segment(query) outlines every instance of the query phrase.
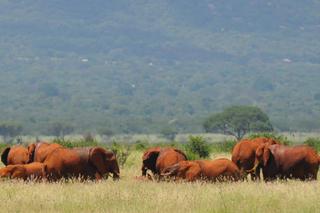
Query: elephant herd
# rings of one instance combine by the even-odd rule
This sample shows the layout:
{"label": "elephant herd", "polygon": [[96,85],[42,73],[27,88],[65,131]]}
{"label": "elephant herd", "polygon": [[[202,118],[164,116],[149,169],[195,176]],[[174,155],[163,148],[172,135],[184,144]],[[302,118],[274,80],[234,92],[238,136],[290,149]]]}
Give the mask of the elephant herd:
{"label": "elephant herd", "polygon": [[[141,171],[142,175],[137,179],[148,180],[175,180],[194,181],[198,180],[209,181],[234,181],[245,180],[250,173],[252,181],[260,179],[260,172],[262,171],[264,181],[269,181],[277,179],[287,179],[316,180],[319,167],[320,158],[314,149],[305,145],[294,146],[292,147],[283,145],[272,139],[262,137],[253,139],[245,139],[238,142],[234,147],[232,151],[232,159],[222,158],[211,160],[188,160],[186,155],[181,150],[170,147],[163,148],[159,147],[153,147],[146,150],[143,154]],[[116,155],[112,152],[100,147],[76,148],[70,149],[54,143],[38,142],[40,143],[31,144],[27,147],[21,146],[8,147],[2,152],[1,159],[5,167],[0,168],[0,177],[17,178],[26,180],[33,179],[44,179],[50,181],[56,181],[61,179],[76,178],[95,180],[106,178],[111,174],[115,181],[121,177]]]}
{"label": "elephant herd", "polygon": [[110,173],[113,175],[113,179],[119,179],[120,175],[119,168],[115,154],[100,147],[84,148],[75,148],[73,149],[65,148],[58,144],[53,143],[39,142],[41,143],[32,144],[27,147],[19,146],[8,147],[2,152],[1,159],[4,165],[7,165],[0,169],[0,177],[17,178],[26,180],[29,179],[45,179],[51,181],[55,181],[63,178],[67,179],[72,177],[84,179],[98,180],[103,178],[104,176],[108,177]]}
{"label": "elephant herd", "polygon": [[149,170],[160,180],[170,178],[170,179],[192,181],[198,180],[221,181],[232,181],[245,180],[250,173],[252,180],[260,179],[260,172],[262,171],[264,181],[270,181],[278,179],[316,180],[319,167],[320,158],[315,150],[311,147],[305,145],[291,146],[283,145],[273,139],[260,137],[262,138],[245,139],[238,142],[234,147],[232,151],[232,160],[223,158],[212,160],[200,160],[188,161],[186,155],[179,150],[172,148],[152,148],[146,151],[143,156],[142,176],[146,176],[146,171]]}

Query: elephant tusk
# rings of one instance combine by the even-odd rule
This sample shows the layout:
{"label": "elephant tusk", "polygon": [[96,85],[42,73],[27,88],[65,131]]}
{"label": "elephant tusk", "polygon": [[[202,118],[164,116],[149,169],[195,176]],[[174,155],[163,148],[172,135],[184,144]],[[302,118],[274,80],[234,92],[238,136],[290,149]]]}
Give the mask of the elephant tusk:
{"label": "elephant tusk", "polygon": [[256,170],[259,164],[260,163],[256,163],[252,169],[248,170],[245,171],[248,173],[254,173]]}

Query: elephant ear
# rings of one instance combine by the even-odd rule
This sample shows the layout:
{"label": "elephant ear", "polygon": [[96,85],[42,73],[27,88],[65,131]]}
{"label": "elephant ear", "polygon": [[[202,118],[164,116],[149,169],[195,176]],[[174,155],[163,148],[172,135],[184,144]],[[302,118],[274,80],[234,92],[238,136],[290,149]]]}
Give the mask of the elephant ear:
{"label": "elephant ear", "polygon": [[36,144],[32,143],[34,144],[31,144],[27,147],[29,156],[29,163],[34,161],[35,152],[36,146]]}
{"label": "elephant ear", "polygon": [[[107,173],[109,169],[109,166],[111,166],[110,162],[115,162],[117,165],[117,162],[116,155],[112,152],[100,147],[94,147],[96,148],[91,148],[89,152],[89,160],[96,168],[101,175],[103,175]],[[107,168],[106,166],[107,164]]]}
{"label": "elephant ear", "polygon": [[269,161],[270,155],[270,149],[266,146],[265,145],[263,152],[263,162],[264,166],[266,166],[268,161]]}
{"label": "elephant ear", "polygon": [[107,159],[112,161],[115,160],[116,160],[116,154],[115,153],[111,151],[105,150],[105,155]]}
{"label": "elephant ear", "polygon": [[12,148],[8,147],[4,149],[1,155],[1,160],[6,167],[8,165],[8,161],[7,158],[8,160],[8,155],[10,151],[10,150]]}
{"label": "elephant ear", "polygon": [[155,158],[157,158],[160,152],[161,148],[160,147],[156,147],[154,148],[148,149],[144,154],[142,158],[143,161],[147,160],[154,157]]}
{"label": "elephant ear", "polygon": [[257,148],[255,153],[256,157],[256,158],[261,159],[262,158],[265,145],[263,145],[265,144],[261,145]]}

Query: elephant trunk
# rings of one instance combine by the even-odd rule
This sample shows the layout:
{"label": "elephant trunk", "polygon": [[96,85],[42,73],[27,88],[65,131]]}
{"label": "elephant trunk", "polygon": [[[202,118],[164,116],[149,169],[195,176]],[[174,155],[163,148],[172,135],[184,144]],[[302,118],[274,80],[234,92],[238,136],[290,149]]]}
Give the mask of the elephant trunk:
{"label": "elephant trunk", "polygon": [[175,164],[175,165],[168,167],[161,173],[161,176],[173,176],[177,174],[179,168],[179,164]]}
{"label": "elephant trunk", "polygon": [[142,176],[146,176],[147,172],[147,167],[143,164],[141,169],[142,173]]}
{"label": "elephant trunk", "polygon": [[120,172],[119,167],[117,162],[115,162],[114,167],[112,172],[113,174],[113,180],[119,180],[120,178]]}

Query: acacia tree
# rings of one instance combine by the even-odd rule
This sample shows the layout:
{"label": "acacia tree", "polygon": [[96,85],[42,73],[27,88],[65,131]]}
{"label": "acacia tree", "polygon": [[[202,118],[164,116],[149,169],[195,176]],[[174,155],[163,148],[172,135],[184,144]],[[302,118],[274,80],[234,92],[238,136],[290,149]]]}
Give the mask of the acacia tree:
{"label": "acacia tree", "polygon": [[203,126],[206,132],[222,133],[227,135],[231,135],[235,136],[237,140],[242,139],[245,134],[249,132],[268,132],[273,131],[272,125],[266,113],[265,113],[259,108],[255,106],[233,106],[227,108],[222,112],[214,114],[204,121]]}

